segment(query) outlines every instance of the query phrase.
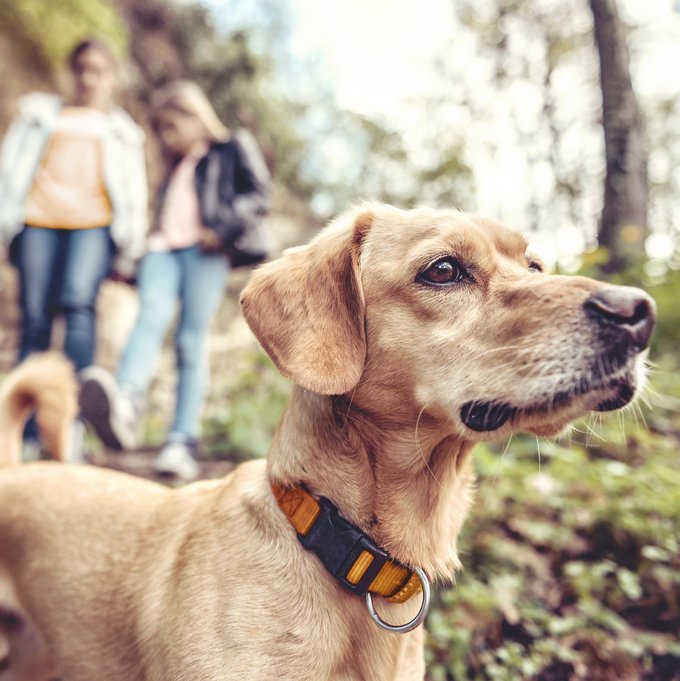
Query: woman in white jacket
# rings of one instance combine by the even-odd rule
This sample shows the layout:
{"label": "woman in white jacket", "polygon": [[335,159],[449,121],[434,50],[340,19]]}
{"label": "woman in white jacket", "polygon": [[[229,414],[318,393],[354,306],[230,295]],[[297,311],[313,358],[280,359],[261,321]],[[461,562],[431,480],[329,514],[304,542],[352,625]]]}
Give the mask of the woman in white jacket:
{"label": "woman in white jacket", "polygon": [[[22,321],[19,359],[49,346],[53,320],[57,314],[65,317],[64,351],[78,370],[92,363],[95,347],[95,302],[101,282],[117,263],[132,262],[143,254],[148,218],[148,204],[143,132],[123,110],[114,106],[112,100],[117,78],[115,60],[107,46],[96,40],[84,40],[73,49],[68,62],[73,81],[72,97],[65,100],[55,94],[31,93],[19,100],[19,113],[5,136],[0,157],[0,235],[9,246],[10,258],[19,273]],[[36,436],[30,426],[26,437]]]}

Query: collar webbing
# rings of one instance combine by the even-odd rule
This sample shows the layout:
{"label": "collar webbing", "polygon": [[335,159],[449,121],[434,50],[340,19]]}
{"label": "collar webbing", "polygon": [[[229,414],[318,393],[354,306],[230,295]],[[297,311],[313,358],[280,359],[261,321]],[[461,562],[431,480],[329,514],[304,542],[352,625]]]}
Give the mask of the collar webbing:
{"label": "collar webbing", "polygon": [[403,603],[422,589],[420,579],[412,570],[391,558],[358,528],[340,516],[336,507],[325,497],[317,499],[302,487],[283,487],[272,483],[272,489],[279,506],[298,534],[298,538],[304,547],[315,552],[324,564],[327,570],[352,592],[362,596],[367,592],[380,595],[395,603]]}

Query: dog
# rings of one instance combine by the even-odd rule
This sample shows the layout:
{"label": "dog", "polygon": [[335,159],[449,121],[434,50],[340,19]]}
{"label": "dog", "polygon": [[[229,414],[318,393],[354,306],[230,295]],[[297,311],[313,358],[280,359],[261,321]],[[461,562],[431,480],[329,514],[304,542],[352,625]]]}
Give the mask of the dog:
{"label": "dog", "polygon": [[644,383],[644,359],[654,324],[655,302],[640,289],[607,285],[585,277],[547,275],[523,237],[492,220],[454,211],[410,210],[368,202],[344,214],[308,243],[257,269],[241,293],[245,320],[280,371],[295,384],[266,460],[243,463],[225,478],[172,489],[116,472],[46,463],[10,467],[0,474],[0,606],[5,612],[3,681],[206,681],[279,679],[351,681],[424,678],[422,611],[431,580],[448,580],[460,565],[455,542],[473,497],[473,444],[519,431],[552,437],[588,411],[610,411],[628,405]]}
{"label": "dog", "polygon": [[55,460],[65,461],[70,442],[71,426],[78,413],[78,386],[72,364],[62,354],[55,352],[44,352],[31,355],[10,374],[0,388],[0,403],[3,407],[0,413],[0,467],[20,462],[22,433],[25,422],[32,412],[36,412],[36,419],[42,441]]}

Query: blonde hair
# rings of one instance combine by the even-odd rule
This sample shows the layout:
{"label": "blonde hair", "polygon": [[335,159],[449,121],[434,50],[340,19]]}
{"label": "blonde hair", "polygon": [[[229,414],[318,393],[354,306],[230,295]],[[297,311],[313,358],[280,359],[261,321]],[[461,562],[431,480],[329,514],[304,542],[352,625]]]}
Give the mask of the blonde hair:
{"label": "blonde hair", "polygon": [[174,110],[197,117],[204,127],[210,139],[214,141],[225,141],[230,135],[228,128],[222,123],[209,100],[203,91],[196,83],[186,80],[178,80],[170,83],[154,93],[151,104],[151,120],[155,127],[157,115],[163,110]]}

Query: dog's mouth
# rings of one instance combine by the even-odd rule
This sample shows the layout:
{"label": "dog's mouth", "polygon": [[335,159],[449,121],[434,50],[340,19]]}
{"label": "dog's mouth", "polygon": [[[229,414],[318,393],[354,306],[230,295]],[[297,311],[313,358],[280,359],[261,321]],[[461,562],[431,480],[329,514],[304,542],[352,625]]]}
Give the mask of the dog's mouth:
{"label": "dog's mouth", "polygon": [[[570,421],[587,411],[608,412],[624,407],[635,397],[637,386],[636,355],[620,362],[613,362],[611,355],[606,363],[599,362],[597,368],[583,375],[574,377],[570,382],[539,401],[525,405],[513,404],[507,401],[494,399],[471,400],[461,406],[460,415],[463,424],[469,429],[480,433],[497,431],[509,422],[514,421],[519,424],[523,421],[541,423],[527,429],[538,435],[552,435],[562,430]],[[581,414],[574,414],[573,410],[576,405],[580,406]]]}
{"label": "dog's mouth", "polygon": [[464,404],[461,409],[461,419],[468,428],[477,432],[491,432],[499,429],[515,416],[519,409],[505,402],[489,401],[471,401]]}

